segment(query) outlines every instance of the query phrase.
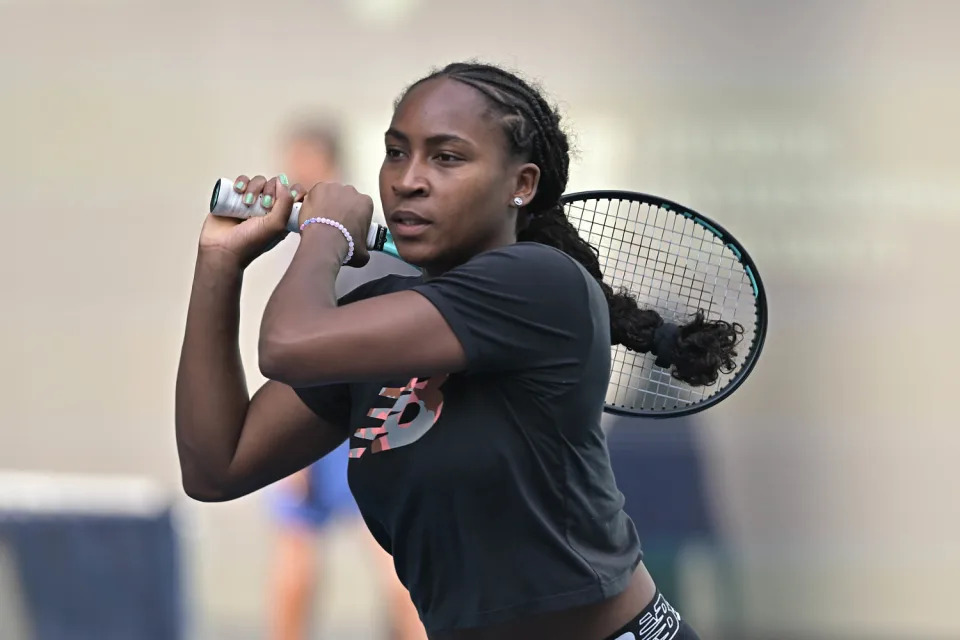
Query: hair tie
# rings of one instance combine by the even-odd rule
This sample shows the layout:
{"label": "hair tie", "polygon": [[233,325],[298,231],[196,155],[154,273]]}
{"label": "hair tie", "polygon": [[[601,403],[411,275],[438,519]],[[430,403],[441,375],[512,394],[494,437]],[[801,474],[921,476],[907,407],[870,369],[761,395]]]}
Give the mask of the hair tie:
{"label": "hair tie", "polygon": [[656,356],[655,364],[660,367],[668,369],[673,366],[675,357],[677,352],[677,340],[680,328],[678,325],[664,322],[655,330],[653,338],[653,346],[651,353]]}

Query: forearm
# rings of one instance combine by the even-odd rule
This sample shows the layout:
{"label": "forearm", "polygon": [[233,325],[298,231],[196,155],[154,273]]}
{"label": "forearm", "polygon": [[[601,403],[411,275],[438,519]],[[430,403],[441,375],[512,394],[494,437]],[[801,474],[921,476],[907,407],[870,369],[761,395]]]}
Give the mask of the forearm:
{"label": "forearm", "polygon": [[259,358],[261,370],[266,377],[283,381],[285,364],[293,349],[308,336],[315,337],[323,332],[325,314],[337,308],[336,281],[345,252],[346,244],[338,229],[318,225],[302,234],[299,247],[290,265],[269,299],[262,319],[259,340]]}
{"label": "forearm", "polygon": [[198,256],[189,306],[176,386],[176,436],[184,486],[196,491],[215,490],[226,478],[239,441],[250,400],[239,350],[239,313],[242,269],[227,256],[200,252]]}

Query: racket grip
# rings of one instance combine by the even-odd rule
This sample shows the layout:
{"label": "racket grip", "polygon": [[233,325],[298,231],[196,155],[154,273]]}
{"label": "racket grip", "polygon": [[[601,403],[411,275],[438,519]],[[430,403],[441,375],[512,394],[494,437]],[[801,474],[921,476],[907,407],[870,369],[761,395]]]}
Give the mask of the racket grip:
{"label": "racket grip", "polygon": [[[269,212],[262,207],[260,198],[254,203],[248,206],[242,202],[242,195],[233,188],[234,181],[229,178],[219,178],[216,183],[213,190],[210,203],[210,213],[219,216],[232,217],[242,219],[258,216],[264,216]],[[366,246],[368,250],[382,252],[400,258],[388,227],[372,222],[366,240]],[[301,207],[301,202],[295,202],[293,206],[286,227],[289,232],[299,233],[299,211]]]}

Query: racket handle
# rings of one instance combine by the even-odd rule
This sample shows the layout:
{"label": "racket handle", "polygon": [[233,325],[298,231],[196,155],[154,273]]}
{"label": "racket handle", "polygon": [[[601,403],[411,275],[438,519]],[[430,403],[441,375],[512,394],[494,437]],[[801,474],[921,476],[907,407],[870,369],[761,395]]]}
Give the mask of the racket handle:
{"label": "racket handle", "polygon": [[[259,198],[254,204],[247,206],[242,201],[242,195],[233,189],[233,180],[229,178],[219,178],[215,184],[210,203],[210,212],[214,215],[244,219],[256,216],[265,216],[268,212],[262,206]],[[388,227],[372,222],[366,240],[366,246],[368,250],[382,252],[400,258]],[[301,203],[296,201],[293,205],[287,224],[287,231],[299,233],[299,224],[298,220]]]}

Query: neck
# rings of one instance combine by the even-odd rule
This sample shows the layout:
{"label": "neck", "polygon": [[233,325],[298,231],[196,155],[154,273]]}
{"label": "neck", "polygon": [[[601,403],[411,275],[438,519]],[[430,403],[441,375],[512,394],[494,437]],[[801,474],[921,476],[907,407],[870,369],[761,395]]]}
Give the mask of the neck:
{"label": "neck", "polygon": [[439,262],[423,265],[417,265],[422,269],[425,281],[442,275],[448,271],[465,263],[474,257],[488,251],[511,245],[517,242],[516,232],[507,229],[504,233],[476,244],[465,251],[461,251],[457,255]]}

